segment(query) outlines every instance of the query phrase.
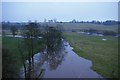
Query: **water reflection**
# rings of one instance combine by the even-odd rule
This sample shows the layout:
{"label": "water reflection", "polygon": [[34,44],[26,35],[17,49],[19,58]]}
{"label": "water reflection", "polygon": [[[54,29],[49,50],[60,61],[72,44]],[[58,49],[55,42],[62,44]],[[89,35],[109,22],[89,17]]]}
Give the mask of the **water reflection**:
{"label": "water reflection", "polygon": [[[45,49],[44,52],[38,53],[34,55],[34,77],[37,78],[103,78],[103,77],[95,72],[96,71],[91,70],[92,62],[81,57],[80,57],[73,51],[72,50],[71,46],[69,45],[70,44],[64,41],[64,43],[61,49],[55,53],[55,52],[47,54],[47,52]],[[25,76],[22,74],[24,73],[20,73],[24,76],[22,76],[23,77]]]}
{"label": "water reflection", "polygon": [[64,42],[64,50],[61,51],[65,54],[65,55],[62,61],[61,65],[60,65],[54,70],[50,71],[48,66],[47,65],[46,70],[44,74],[43,78],[102,78],[102,76],[98,74],[92,70],[91,71],[92,62],[83,58],[79,56],[73,51],[72,52],[72,47],[68,44],[70,43]]}
{"label": "water reflection", "polygon": [[57,68],[62,62],[64,60],[65,54],[63,51],[63,49],[59,50],[57,53],[53,53],[53,55],[48,55],[47,61],[49,65],[49,69],[52,70],[56,70]]}
{"label": "water reflection", "polygon": [[[42,78],[45,72],[46,68],[49,68],[50,72],[52,70],[56,70],[57,68],[62,62],[63,61],[66,54],[66,53],[63,52],[64,48],[63,42],[61,42],[61,43],[58,47],[60,48],[58,49],[57,47],[55,51],[50,51],[49,49],[49,53],[46,48],[43,52],[42,52],[35,54],[33,58],[34,60],[33,59],[34,63],[32,63],[31,76],[31,78]],[[20,77],[24,78],[24,73],[25,75],[24,70],[24,69],[23,66],[20,72]],[[29,62],[27,59],[26,63],[27,67],[27,72],[29,67]]]}

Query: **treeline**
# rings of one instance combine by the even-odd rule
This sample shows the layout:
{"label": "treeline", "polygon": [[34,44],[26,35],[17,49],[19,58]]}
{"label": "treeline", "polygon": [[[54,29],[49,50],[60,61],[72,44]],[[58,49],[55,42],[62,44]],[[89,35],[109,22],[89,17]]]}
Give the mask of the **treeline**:
{"label": "treeline", "polygon": [[90,21],[78,21],[74,19],[71,21],[69,22],[72,23],[91,23],[96,24],[109,25],[116,25],[120,24],[120,21],[109,20],[103,21],[94,21],[96,20]]}

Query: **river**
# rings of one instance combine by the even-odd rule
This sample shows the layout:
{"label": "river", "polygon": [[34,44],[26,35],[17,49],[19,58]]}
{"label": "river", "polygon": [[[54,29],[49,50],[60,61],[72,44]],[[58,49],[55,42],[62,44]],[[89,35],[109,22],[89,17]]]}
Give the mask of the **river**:
{"label": "river", "polygon": [[[44,71],[41,76],[38,78],[42,78],[41,77],[44,78],[103,78],[102,76],[91,69],[92,65],[92,62],[89,60],[87,60],[77,55],[72,49],[73,49],[69,44],[68,42],[64,41],[64,49],[63,49],[58,53],[54,55],[49,56],[49,58],[47,59],[45,59],[45,55],[48,53],[38,53],[34,55],[34,71],[35,75],[39,76],[38,75],[40,74],[40,70],[43,69],[44,69]],[[24,78],[24,70],[23,66],[20,70],[20,77],[23,78]],[[28,61],[28,59],[26,62],[27,65]]]}

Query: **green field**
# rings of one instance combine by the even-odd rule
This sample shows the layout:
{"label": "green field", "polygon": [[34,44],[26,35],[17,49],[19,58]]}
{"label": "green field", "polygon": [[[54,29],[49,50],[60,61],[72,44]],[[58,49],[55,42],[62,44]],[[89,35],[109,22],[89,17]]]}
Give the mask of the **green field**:
{"label": "green field", "polygon": [[[11,70],[7,73],[10,74],[12,75],[13,73],[13,76],[17,76],[17,74],[19,70],[22,65],[21,56],[19,52],[18,45],[18,41],[22,40],[19,38],[14,38],[6,37],[2,37],[2,48],[4,48],[8,50],[8,53],[6,54],[2,53],[2,55],[8,55],[6,57],[2,56],[5,57],[1,60],[3,60],[4,68],[6,68],[6,70]],[[7,60],[8,59],[10,60]]]}
{"label": "green field", "polygon": [[48,23],[48,25],[54,26],[59,24],[63,26],[63,29],[68,30],[73,30],[86,29],[90,29],[93,28],[91,29],[102,30],[106,30],[111,31],[118,32],[118,25],[104,25],[100,24],[86,23]]}
{"label": "green field", "polygon": [[63,26],[66,30],[71,29],[90,29],[90,28],[98,30],[108,30],[117,32],[118,28],[118,26],[117,25],[113,25],[109,26],[101,25],[89,23],[67,23],[69,24],[63,23]]}
{"label": "green field", "polygon": [[[86,35],[80,34],[82,35],[75,33],[71,32],[69,33],[64,33],[64,34],[66,38],[66,39],[74,49],[75,52],[80,56],[87,59],[92,61],[93,64],[92,69],[96,71],[98,73],[102,75],[103,77],[108,78],[117,78],[118,76],[118,39],[117,37],[107,36],[96,36]],[[108,40],[107,41],[103,41],[102,39],[104,38]]]}

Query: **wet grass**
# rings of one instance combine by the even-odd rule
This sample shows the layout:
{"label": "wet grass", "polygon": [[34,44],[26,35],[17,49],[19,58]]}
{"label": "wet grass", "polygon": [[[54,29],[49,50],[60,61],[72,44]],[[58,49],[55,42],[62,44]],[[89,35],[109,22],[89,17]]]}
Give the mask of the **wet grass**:
{"label": "wet grass", "polygon": [[[93,64],[92,69],[103,76],[103,77],[108,78],[118,78],[118,39],[117,37],[107,36],[93,36],[80,34],[69,32],[71,33],[64,33],[64,34],[66,38],[66,39],[74,49],[75,52],[80,56],[92,61]],[[107,41],[103,41],[102,39],[104,38],[108,40]]]}
{"label": "wet grass", "polygon": [[[2,48],[4,48],[8,50],[10,52],[7,53],[8,57],[7,55],[8,58],[7,59],[11,59],[9,60],[3,60],[6,59],[6,56],[4,59],[4,57],[2,58],[3,62],[2,64],[3,64],[7,65],[6,64],[10,66],[6,66],[6,69],[8,68],[14,71],[12,72],[15,72],[15,75],[12,76],[17,77],[19,77],[18,74],[21,67],[23,66],[21,54],[20,54],[18,46],[19,44],[17,43],[20,43],[21,46],[22,43],[20,42],[24,39],[21,38],[9,37],[2,37]],[[28,54],[25,50],[24,53],[23,53],[26,60],[28,58]],[[42,49],[42,45],[41,47],[40,51]],[[11,63],[9,63],[10,61],[11,60],[12,60]],[[4,54],[3,52],[2,54]]]}
{"label": "wet grass", "polygon": [[[7,70],[7,67],[10,69],[14,70],[12,71],[16,73],[16,75],[13,74],[12,76],[16,76],[14,77],[19,76],[17,74],[19,70],[22,65],[21,58],[18,47],[18,41],[23,40],[19,38],[6,37],[2,37],[2,48],[4,48],[8,50],[10,52],[6,54],[11,56],[8,56],[8,59],[12,60],[11,64],[10,62],[9,64],[9,60],[3,60],[6,58],[3,57],[2,59],[3,63],[1,64],[5,65],[3,64],[7,65],[5,64],[9,65],[9,66],[5,66]],[[3,55],[5,54],[3,53],[2,53]]]}

